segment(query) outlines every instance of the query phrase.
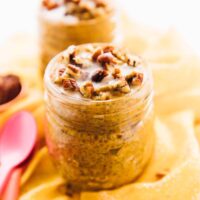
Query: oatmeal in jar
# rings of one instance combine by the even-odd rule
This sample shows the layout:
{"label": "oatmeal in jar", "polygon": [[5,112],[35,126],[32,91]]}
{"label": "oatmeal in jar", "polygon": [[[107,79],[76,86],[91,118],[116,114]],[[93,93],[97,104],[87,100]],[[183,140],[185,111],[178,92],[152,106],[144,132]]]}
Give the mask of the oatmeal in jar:
{"label": "oatmeal in jar", "polygon": [[118,29],[119,19],[117,19],[116,10],[113,5],[112,0],[43,0],[40,10],[39,14],[40,34],[40,41],[41,63],[42,70],[44,70],[49,61],[57,54],[65,49],[69,46],[73,44],[77,44],[99,42],[112,42],[119,39]]}
{"label": "oatmeal in jar", "polygon": [[57,55],[49,64],[46,70],[45,77],[47,124],[46,139],[50,154],[54,162],[61,174],[65,177],[67,186],[74,191],[87,190],[98,190],[115,188],[127,184],[131,182],[142,173],[152,154],[154,143],[154,134],[153,123],[154,119],[153,108],[153,98],[152,77],[145,62],[139,57],[135,55],[131,55],[124,50],[110,44],[87,44],[78,46],[71,46],[65,51]]}

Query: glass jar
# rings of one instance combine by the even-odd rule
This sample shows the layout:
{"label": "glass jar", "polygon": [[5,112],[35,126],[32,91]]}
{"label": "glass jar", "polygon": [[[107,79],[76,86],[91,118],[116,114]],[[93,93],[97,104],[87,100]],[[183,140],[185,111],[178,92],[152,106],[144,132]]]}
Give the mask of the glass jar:
{"label": "glass jar", "polygon": [[59,172],[63,175],[66,180],[67,186],[74,191],[86,190],[98,190],[115,188],[131,182],[141,174],[151,157],[154,145],[154,123],[152,77],[147,68],[145,79],[140,87],[129,94],[110,100],[100,101],[96,101],[89,99],[74,97],[62,93],[51,80],[50,73],[52,65],[50,63],[47,68],[45,75],[45,91],[46,113],[47,122],[46,139],[49,152]]}
{"label": "glass jar", "polygon": [[64,16],[60,17],[56,13],[52,16],[48,16],[47,11],[41,8],[39,12],[39,34],[40,52],[41,70],[43,74],[46,67],[49,61],[56,55],[71,45],[75,45],[87,43],[94,43],[98,42],[109,43],[111,42],[116,43],[120,43],[122,39],[121,40],[120,27],[120,20],[115,7],[111,2],[108,3],[112,6],[112,10],[108,13],[104,15],[94,19],[84,20],[74,23],[67,21]]}

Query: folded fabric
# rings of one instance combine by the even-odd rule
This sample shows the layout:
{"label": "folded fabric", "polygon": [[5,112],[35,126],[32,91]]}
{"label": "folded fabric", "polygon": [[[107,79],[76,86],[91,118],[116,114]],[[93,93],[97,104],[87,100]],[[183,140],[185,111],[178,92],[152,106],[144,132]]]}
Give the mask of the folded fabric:
{"label": "folded fabric", "polygon": [[200,154],[198,141],[195,134],[194,125],[194,117],[193,112],[185,112],[177,113],[161,119],[157,119],[155,123],[156,135],[156,142],[155,151],[151,161],[143,174],[136,182],[118,189],[110,191],[94,192],[84,192],[73,197],[67,197],[67,192],[64,186],[65,181],[61,178],[52,164],[47,151],[46,147],[39,151],[31,162],[22,179],[22,187],[20,200],[47,200],[60,199],[101,200],[130,200],[134,199],[141,200],[180,200],[185,199],[189,200],[198,199],[198,195],[200,194]]}

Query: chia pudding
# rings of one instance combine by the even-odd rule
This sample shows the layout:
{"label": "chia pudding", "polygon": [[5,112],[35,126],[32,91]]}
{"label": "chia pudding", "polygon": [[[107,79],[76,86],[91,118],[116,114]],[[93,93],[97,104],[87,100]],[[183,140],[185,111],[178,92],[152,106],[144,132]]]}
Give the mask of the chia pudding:
{"label": "chia pudding", "polygon": [[98,42],[113,42],[117,37],[117,24],[119,21],[116,16],[116,10],[113,5],[111,0],[43,0],[39,11],[40,43],[40,52],[42,73],[51,59],[60,52],[67,48],[69,46],[73,44],[78,44]]}
{"label": "chia pudding", "polygon": [[154,131],[153,124],[154,120],[153,107],[153,91],[151,74],[145,62],[139,57],[135,55],[130,55],[127,51],[110,44],[84,44],[86,45],[71,46],[65,51],[57,55],[49,64],[45,73],[45,95],[47,124],[46,135],[46,140],[50,155],[58,170],[66,180],[66,184],[72,191],[91,190],[90,191],[116,188],[134,181],[142,172],[151,157],[154,145]]}

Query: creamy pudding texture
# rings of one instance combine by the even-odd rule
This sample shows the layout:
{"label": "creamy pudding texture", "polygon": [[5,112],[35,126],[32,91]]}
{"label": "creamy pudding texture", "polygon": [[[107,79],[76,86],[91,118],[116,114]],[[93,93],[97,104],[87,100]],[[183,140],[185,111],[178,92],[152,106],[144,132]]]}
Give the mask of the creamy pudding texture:
{"label": "creamy pudding texture", "polygon": [[55,59],[54,66],[52,70],[51,78],[53,83],[60,87],[65,92],[71,95],[78,96],[95,100],[108,100],[125,95],[134,91],[141,86],[145,78],[145,70],[144,63],[140,57],[131,55],[127,53],[127,52],[112,45],[103,44],[99,45],[93,44],[95,45],[87,44],[89,45],[71,46],[68,49],[68,50],[62,53]]}
{"label": "creamy pudding texture", "polygon": [[109,13],[111,12],[111,8],[109,3],[108,0],[43,0],[43,6],[47,11],[47,15],[55,19],[58,18],[64,18],[68,19],[69,22],[76,22],[84,20],[89,20],[94,19]]}

